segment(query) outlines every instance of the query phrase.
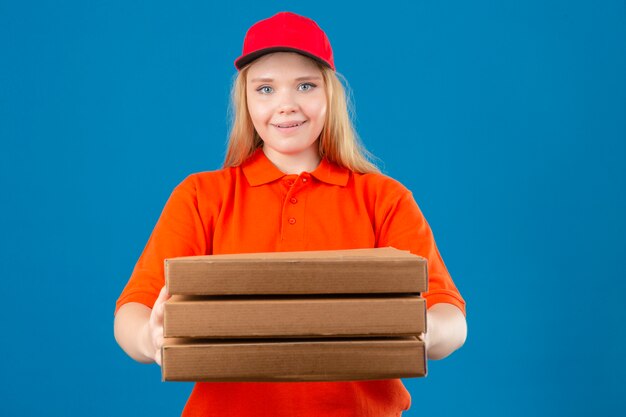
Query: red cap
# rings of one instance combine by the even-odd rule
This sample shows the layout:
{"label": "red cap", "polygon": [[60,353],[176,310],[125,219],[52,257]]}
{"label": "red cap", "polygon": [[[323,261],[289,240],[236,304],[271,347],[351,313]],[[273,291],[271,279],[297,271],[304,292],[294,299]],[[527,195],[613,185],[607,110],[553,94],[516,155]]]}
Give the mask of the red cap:
{"label": "red cap", "polygon": [[242,55],[235,60],[235,67],[239,70],[244,66],[263,55],[279,51],[296,52],[316,60],[325,65],[335,70],[331,45],[326,35],[314,21],[306,17],[289,12],[281,12],[271,17],[256,23],[248,29],[244,41]]}

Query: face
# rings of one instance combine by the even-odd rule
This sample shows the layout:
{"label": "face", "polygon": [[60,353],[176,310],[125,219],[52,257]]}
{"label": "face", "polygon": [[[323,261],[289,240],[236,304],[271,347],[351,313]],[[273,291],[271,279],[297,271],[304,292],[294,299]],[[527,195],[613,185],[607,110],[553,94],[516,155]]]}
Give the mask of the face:
{"label": "face", "polygon": [[264,143],[263,148],[269,159],[273,157],[284,160],[288,158],[318,158],[318,140],[324,125],[327,107],[327,101],[322,73],[314,61],[297,53],[278,52],[262,56],[249,67],[246,84],[248,110],[254,126]]}

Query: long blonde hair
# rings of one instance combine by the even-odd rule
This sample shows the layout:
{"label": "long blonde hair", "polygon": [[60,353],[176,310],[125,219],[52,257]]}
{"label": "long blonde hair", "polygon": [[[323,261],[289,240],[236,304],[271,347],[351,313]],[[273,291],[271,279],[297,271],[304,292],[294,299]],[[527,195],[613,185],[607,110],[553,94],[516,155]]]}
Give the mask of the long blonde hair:
{"label": "long blonde hair", "polygon": [[[322,73],[328,103],[324,127],[319,139],[319,154],[322,158],[326,157],[330,161],[358,173],[379,173],[380,169],[371,161],[376,158],[362,145],[352,123],[348,109],[348,102],[344,88],[336,72],[329,68],[315,61]],[[247,76],[251,63],[241,69],[234,80],[231,92],[231,111],[232,125],[229,137],[225,159],[223,166],[228,167],[239,166],[260,147],[263,143],[254,127],[247,108],[246,84]]]}

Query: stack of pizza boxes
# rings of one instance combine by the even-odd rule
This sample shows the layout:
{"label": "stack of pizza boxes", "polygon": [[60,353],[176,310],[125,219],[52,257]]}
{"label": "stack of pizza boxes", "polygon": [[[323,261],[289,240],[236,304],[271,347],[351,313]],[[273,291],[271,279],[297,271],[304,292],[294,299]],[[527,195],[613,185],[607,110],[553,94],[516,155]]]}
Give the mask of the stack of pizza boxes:
{"label": "stack of pizza boxes", "polygon": [[427,290],[427,269],[426,260],[409,252],[389,247],[372,249],[215,255],[174,258],[165,260],[166,286],[171,297],[164,305],[164,344],[162,350],[162,380],[167,381],[198,381],[215,382],[238,381],[342,381],[416,377],[425,376],[427,371],[423,334],[426,330],[426,302],[420,295]]}

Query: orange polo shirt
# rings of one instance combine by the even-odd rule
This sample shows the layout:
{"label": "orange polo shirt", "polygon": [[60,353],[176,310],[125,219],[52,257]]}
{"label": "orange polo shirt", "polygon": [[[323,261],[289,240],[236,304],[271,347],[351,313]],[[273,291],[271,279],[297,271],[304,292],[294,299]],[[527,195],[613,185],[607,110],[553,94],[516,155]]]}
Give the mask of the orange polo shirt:
{"label": "orange polo shirt", "polygon": [[[260,148],[245,163],[238,167],[189,175],[173,190],[124,290],[117,301],[115,312],[126,302],[138,302],[152,307],[164,283],[164,258],[211,254],[368,248],[392,246],[425,257],[428,261],[429,291],[423,294],[429,307],[442,302],[456,305],[465,315],[465,302],[453,282],[438,251],[430,228],[408,189],[397,181],[381,174],[358,174],[323,159],[315,171],[289,175],[284,174],[269,161]],[[183,416],[291,417],[348,416],[373,417],[398,416],[411,405],[411,397],[399,378],[374,381],[307,382],[224,382],[196,383],[183,412]]]}

